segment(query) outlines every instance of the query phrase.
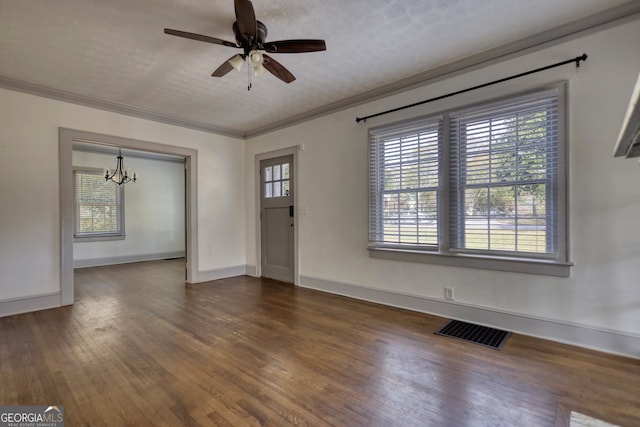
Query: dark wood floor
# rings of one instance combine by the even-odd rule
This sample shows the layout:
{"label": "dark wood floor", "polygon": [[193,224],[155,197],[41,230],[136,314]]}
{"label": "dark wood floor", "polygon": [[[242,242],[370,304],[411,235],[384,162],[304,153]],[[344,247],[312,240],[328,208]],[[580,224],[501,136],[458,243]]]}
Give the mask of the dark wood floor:
{"label": "dark wood floor", "polygon": [[625,426],[640,426],[640,361],[517,335],[511,337],[502,352],[433,335],[445,319],[372,304],[265,280],[243,277],[184,287],[182,259],[76,270],[76,305],[0,319],[0,404],[64,405],[67,426],[92,425],[349,426],[567,426],[571,409]]}

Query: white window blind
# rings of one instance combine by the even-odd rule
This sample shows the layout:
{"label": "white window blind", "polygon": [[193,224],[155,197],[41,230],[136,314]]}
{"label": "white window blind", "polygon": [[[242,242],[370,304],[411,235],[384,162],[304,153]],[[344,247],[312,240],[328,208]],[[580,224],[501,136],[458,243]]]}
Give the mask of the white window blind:
{"label": "white window blind", "polygon": [[120,236],[124,235],[123,212],[123,188],[111,181],[106,181],[100,170],[76,169],[74,173],[75,212],[76,216],[75,225],[75,237],[97,237]]}
{"label": "white window blind", "polygon": [[438,223],[439,214],[441,138],[442,117],[414,121],[407,124],[370,131],[370,196],[369,237],[370,245],[377,246],[408,248],[437,248],[439,232]]}
{"label": "white window blind", "polygon": [[534,95],[450,113],[450,176],[451,181],[450,212],[450,233],[451,251],[476,252],[562,259],[559,237],[564,234],[564,221],[559,221],[561,213],[558,196],[560,130],[559,121],[558,90],[549,90]]}

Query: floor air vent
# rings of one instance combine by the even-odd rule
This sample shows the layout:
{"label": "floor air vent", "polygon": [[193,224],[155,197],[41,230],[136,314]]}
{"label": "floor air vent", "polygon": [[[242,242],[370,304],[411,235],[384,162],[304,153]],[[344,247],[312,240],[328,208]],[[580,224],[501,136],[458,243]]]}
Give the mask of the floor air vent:
{"label": "floor air vent", "polygon": [[449,337],[471,342],[499,350],[503,347],[511,333],[511,332],[473,324],[456,320],[452,320],[435,332],[435,334]]}

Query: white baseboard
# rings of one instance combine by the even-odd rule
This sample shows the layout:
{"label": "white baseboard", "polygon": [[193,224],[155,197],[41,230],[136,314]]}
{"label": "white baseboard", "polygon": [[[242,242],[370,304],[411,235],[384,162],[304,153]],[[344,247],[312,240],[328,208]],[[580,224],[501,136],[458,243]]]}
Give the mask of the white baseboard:
{"label": "white baseboard", "polygon": [[253,277],[257,277],[257,266],[253,265],[246,265],[246,270],[245,274]]}
{"label": "white baseboard", "polygon": [[2,317],[36,311],[59,307],[61,307],[61,299],[60,292],[55,292],[53,293],[45,294],[21,298],[17,298],[8,300],[0,301],[0,317]]}
{"label": "white baseboard", "polygon": [[157,260],[185,257],[185,251],[175,251],[173,252],[160,253],[152,254],[134,255],[84,259],[74,260],[73,265],[74,268],[82,268],[130,263]]}
{"label": "white baseboard", "polygon": [[559,321],[444,300],[402,293],[345,283],[336,282],[308,276],[300,276],[300,286],[372,302],[469,322],[502,329],[522,334],[619,355],[640,359],[640,336],[622,332],[597,328],[591,326]]}
{"label": "white baseboard", "polygon": [[235,266],[205,271],[199,271],[197,279],[194,283],[199,283],[209,281],[217,280],[231,277],[235,277],[245,275],[247,270],[247,265],[238,265],[240,266]]}

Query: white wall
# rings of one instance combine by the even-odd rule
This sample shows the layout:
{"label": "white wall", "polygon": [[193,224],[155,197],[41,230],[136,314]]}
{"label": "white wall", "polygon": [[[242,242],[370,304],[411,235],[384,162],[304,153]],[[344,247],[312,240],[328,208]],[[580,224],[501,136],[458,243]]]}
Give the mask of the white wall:
{"label": "white wall", "polygon": [[198,184],[198,268],[201,272],[245,266],[244,171],[244,144],[241,140],[192,130],[7,90],[0,89],[0,225],[0,308],[7,308],[4,312],[12,311],[2,302],[60,292],[60,209],[59,202],[58,129],[63,127],[195,149],[199,152],[197,158]]}
{"label": "white wall", "polygon": [[[83,265],[97,265],[112,258],[119,260],[123,257],[134,259],[145,259],[162,258],[164,254],[185,252],[185,175],[184,162],[141,158],[125,154],[124,167],[137,171],[141,177],[137,182],[124,185],[125,240],[119,240],[88,242],[75,242],[73,246],[74,261],[84,260]],[[114,168],[116,164],[115,155],[82,151],[73,151],[73,167]]]}
{"label": "white wall", "polygon": [[[457,304],[502,313],[515,313],[523,319],[544,319],[566,324],[640,338],[640,168],[635,161],[612,158],[612,153],[633,85],[640,69],[640,56],[636,54],[640,37],[640,20],[632,22],[412,90],[251,139],[247,143],[247,263],[256,265],[256,222],[254,158],[257,154],[304,143],[305,149],[299,153],[298,205],[308,207],[308,214],[299,217],[301,285],[326,282],[360,286],[435,300],[443,300],[443,287],[454,287]],[[575,262],[570,278],[564,278],[394,261],[370,258],[367,251],[368,203],[367,128],[382,124],[523,91],[561,80],[569,80],[570,202],[571,260]],[[473,86],[578,56],[585,52],[590,56],[577,72],[574,66],[566,66],[357,124],[355,118]]]}

